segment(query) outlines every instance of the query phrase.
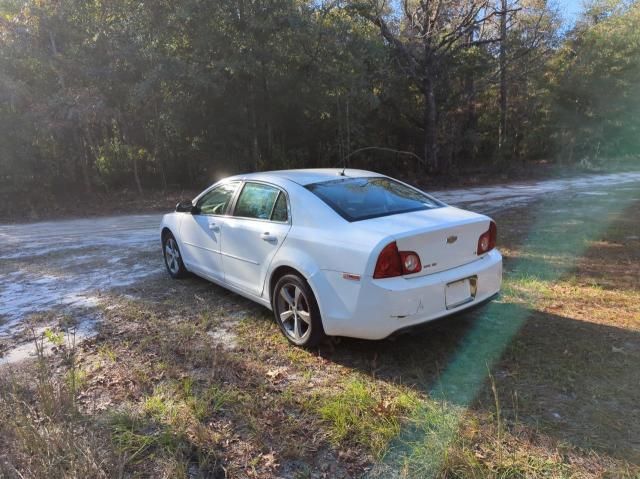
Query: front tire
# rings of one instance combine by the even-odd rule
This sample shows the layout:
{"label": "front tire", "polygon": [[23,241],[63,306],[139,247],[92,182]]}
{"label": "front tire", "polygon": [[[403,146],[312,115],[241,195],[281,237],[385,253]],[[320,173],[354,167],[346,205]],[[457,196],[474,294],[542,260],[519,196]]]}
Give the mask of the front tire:
{"label": "front tire", "polygon": [[278,280],[274,289],[272,304],[276,322],[287,339],[296,346],[313,347],[320,343],[326,336],[324,331],[318,306],[314,294],[306,281],[297,274],[287,274]]}
{"label": "front tire", "polygon": [[170,276],[175,279],[184,278],[187,274],[187,270],[183,263],[181,254],[175,237],[170,233],[166,233],[163,238],[163,253],[165,265]]}

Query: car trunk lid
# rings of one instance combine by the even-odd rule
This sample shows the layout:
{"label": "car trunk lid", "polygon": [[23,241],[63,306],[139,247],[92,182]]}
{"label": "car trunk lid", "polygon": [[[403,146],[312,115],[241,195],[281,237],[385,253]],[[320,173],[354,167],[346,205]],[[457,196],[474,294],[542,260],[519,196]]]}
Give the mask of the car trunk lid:
{"label": "car trunk lid", "polygon": [[443,207],[434,209],[394,215],[362,221],[361,225],[366,228],[378,232],[384,231],[395,240],[399,251],[413,251],[420,257],[422,268],[420,272],[406,276],[407,278],[427,275],[446,270],[469,263],[478,259],[477,250],[478,239],[489,227],[490,219],[485,216],[451,207]]}

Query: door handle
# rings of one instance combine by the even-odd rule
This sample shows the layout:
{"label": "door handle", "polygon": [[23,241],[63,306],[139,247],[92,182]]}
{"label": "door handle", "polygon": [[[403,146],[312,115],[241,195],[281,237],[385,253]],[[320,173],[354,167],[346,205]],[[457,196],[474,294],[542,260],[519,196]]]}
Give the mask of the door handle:
{"label": "door handle", "polygon": [[269,242],[273,242],[277,241],[277,240],[276,236],[272,235],[268,232],[265,232],[261,234],[261,238],[265,241]]}
{"label": "door handle", "polygon": [[219,232],[220,230],[220,228],[216,223],[212,222],[208,225],[210,230],[214,232]]}

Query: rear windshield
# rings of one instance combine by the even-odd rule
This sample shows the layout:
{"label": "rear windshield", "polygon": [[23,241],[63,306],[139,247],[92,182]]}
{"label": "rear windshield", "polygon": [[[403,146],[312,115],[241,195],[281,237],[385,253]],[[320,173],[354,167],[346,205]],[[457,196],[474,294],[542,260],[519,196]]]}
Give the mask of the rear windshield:
{"label": "rear windshield", "polygon": [[391,179],[383,177],[359,178],[346,177],[340,179],[310,184],[305,187],[320,198],[341,216],[350,222],[391,215],[440,207],[444,205],[438,201],[416,190]]}

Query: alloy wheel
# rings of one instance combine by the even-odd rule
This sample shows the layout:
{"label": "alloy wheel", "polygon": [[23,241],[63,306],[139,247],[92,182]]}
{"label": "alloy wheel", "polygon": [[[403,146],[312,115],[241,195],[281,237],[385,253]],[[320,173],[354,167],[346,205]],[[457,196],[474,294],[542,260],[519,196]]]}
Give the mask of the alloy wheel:
{"label": "alloy wheel", "polygon": [[178,247],[175,239],[171,237],[166,241],[165,246],[165,258],[167,266],[170,272],[174,275],[178,274],[180,270],[180,262],[179,264],[180,255]]}
{"label": "alloy wheel", "polygon": [[285,332],[294,342],[299,343],[304,342],[311,332],[311,314],[308,300],[303,290],[297,285],[293,283],[287,283],[280,288],[277,300],[277,314]]}

